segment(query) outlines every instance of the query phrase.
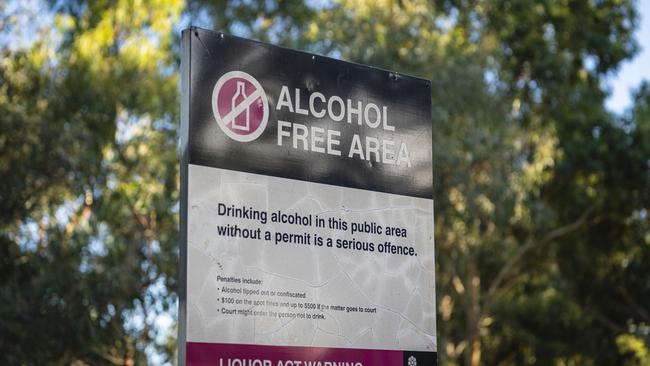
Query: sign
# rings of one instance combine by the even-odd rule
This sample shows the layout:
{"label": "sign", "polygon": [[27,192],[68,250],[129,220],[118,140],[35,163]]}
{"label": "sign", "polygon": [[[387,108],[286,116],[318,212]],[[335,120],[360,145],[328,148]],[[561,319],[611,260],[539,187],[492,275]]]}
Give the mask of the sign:
{"label": "sign", "polygon": [[179,365],[259,366],[409,366],[436,365],[436,326],[433,225],[431,93],[430,81],[190,27],[183,32],[181,127],[181,250],[179,328]]}

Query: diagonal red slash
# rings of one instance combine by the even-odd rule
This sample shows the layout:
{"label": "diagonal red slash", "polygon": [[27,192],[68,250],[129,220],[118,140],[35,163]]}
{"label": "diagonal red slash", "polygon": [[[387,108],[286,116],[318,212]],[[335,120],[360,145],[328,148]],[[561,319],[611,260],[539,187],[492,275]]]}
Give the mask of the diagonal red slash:
{"label": "diagonal red slash", "polygon": [[254,103],[254,101],[262,96],[261,91],[255,89],[255,92],[249,96],[245,98],[242,102],[233,109],[225,116],[221,119],[226,126],[233,119]]}

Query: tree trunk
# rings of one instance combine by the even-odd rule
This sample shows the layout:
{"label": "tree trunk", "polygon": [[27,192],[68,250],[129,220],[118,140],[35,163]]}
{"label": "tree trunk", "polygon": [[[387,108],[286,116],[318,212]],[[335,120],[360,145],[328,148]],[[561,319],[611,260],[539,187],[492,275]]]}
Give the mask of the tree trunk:
{"label": "tree trunk", "polygon": [[471,304],[468,319],[468,331],[469,349],[466,355],[466,364],[470,366],[479,366],[481,358],[481,346],[480,331],[481,315],[480,296],[481,292],[480,285],[480,278],[477,273],[475,261],[471,259],[468,270],[469,278],[468,282],[470,289],[469,293]]}

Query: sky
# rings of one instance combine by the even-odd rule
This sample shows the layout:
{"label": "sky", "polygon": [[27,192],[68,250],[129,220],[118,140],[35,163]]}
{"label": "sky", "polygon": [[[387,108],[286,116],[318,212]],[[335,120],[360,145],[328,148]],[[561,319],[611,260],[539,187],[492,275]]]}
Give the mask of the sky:
{"label": "sky", "polygon": [[650,80],[650,0],[637,0],[637,4],[640,15],[639,24],[635,35],[640,47],[639,53],[631,60],[624,62],[617,74],[611,76],[608,81],[608,85],[611,89],[611,94],[606,103],[607,108],[612,111],[618,113],[622,113],[631,106],[632,102],[631,97],[631,91],[638,87],[642,80]]}

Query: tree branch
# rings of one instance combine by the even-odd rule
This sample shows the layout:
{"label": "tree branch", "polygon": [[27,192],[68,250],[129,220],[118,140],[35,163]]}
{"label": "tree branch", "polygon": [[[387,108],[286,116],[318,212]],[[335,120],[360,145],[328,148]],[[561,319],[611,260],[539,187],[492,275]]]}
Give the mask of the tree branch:
{"label": "tree branch", "polygon": [[534,240],[533,235],[529,236],[524,245],[518,248],[514,254],[501,269],[487,290],[488,301],[484,309],[490,308],[494,301],[494,296],[511,269],[518,263],[525,254],[535,246],[542,245],[553,240],[567,235],[578,230],[586,223],[589,216],[595,208],[593,205],[584,211],[578,219],[571,223],[555,229],[551,231],[538,241]]}

